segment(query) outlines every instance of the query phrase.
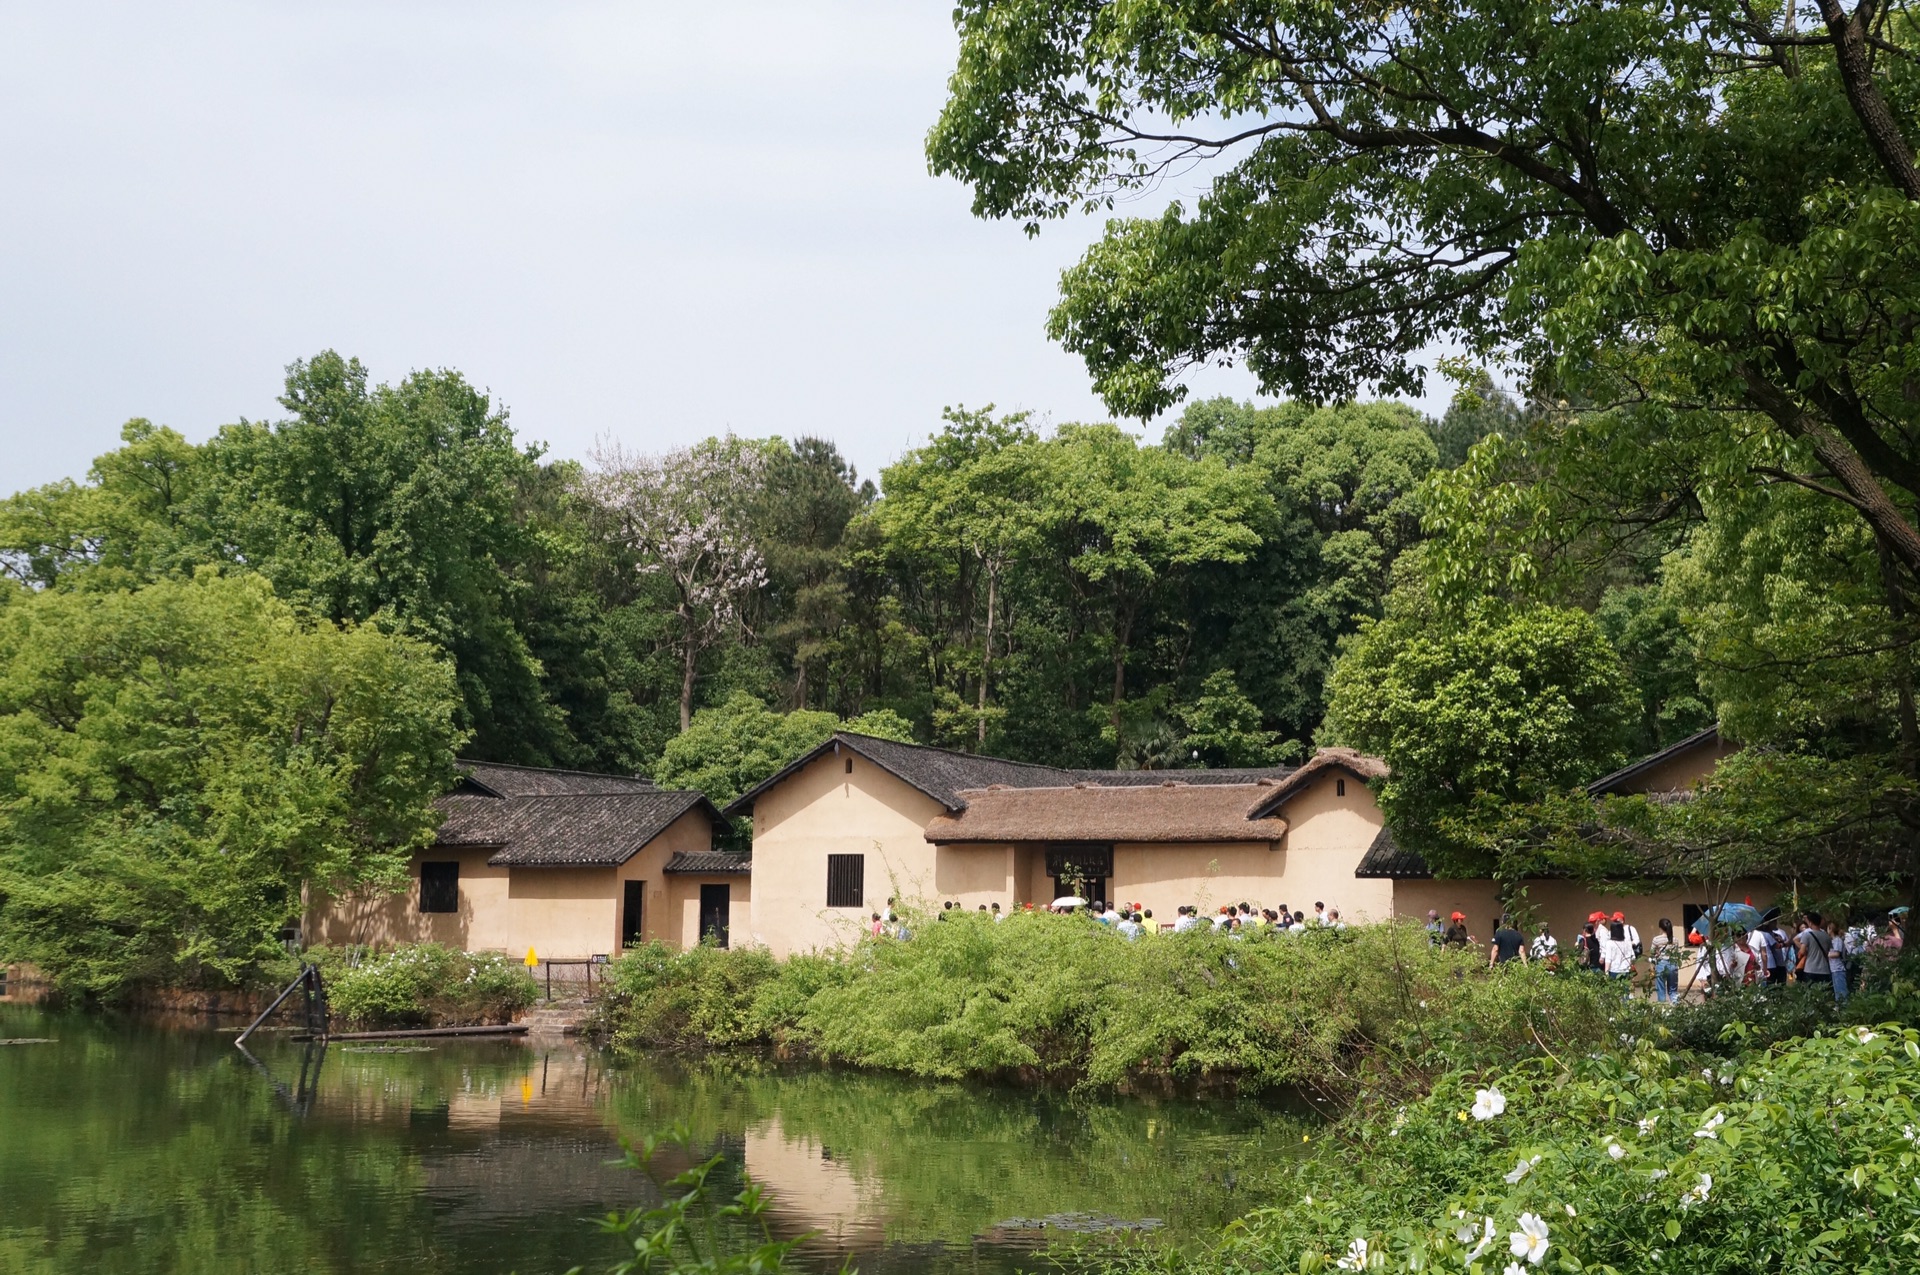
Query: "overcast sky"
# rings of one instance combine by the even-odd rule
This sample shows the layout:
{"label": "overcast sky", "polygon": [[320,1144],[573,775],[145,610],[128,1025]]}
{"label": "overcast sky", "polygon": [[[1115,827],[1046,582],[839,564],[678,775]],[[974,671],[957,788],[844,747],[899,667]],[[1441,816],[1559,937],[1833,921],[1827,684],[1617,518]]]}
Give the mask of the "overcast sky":
{"label": "overcast sky", "polygon": [[[867,475],[928,435],[946,403],[1032,408],[1050,420],[1104,419],[1082,365],[1043,335],[1058,273],[1098,232],[1093,222],[1058,223],[1032,241],[1016,225],[973,220],[966,188],[927,173],[922,147],[955,55],[948,0],[654,3],[105,4],[0,2],[0,491],[81,474],[130,416],[148,416],[199,440],[232,419],[273,417],[284,365],[327,347],[360,357],[381,381],[420,367],[456,367],[509,407],[519,435],[577,457],[603,432],[650,450],[721,432],[830,436]],[[1195,383],[1207,393],[1251,394],[1245,374],[1221,369]]]}

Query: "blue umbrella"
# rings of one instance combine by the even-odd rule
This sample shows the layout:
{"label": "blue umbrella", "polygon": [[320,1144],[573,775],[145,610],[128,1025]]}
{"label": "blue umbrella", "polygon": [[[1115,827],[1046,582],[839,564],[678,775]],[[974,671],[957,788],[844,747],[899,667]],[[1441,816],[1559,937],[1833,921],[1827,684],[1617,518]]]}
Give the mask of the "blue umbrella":
{"label": "blue umbrella", "polygon": [[1748,903],[1723,903],[1706,909],[1692,927],[1694,932],[1705,938],[1710,934],[1711,925],[1717,923],[1749,932],[1763,920],[1762,912]]}

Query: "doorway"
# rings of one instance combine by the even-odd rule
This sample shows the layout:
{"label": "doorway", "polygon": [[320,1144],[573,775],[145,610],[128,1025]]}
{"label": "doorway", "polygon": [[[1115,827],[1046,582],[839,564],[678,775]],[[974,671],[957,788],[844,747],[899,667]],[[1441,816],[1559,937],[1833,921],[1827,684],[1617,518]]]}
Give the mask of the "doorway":
{"label": "doorway", "polygon": [[643,909],[644,881],[627,880],[624,884],[620,945],[622,950],[644,941]]}
{"label": "doorway", "polygon": [[700,940],[704,942],[711,936],[716,945],[722,948],[729,947],[730,893],[730,883],[703,884],[700,889],[699,932]]}

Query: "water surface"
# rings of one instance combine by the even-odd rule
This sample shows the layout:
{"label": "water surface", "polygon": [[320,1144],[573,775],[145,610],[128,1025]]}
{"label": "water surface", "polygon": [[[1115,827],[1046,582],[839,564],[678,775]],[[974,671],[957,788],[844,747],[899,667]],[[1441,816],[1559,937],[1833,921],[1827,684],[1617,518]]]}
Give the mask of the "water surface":
{"label": "water surface", "polygon": [[645,1176],[614,1165],[622,1141],[684,1125],[698,1155],[723,1155],[722,1179],[733,1189],[747,1173],[767,1189],[777,1236],[819,1232],[805,1249],[808,1266],[827,1271],[850,1255],[863,1272],[1007,1272],[1044,1266],[1033,1253],[1059,1235],[1091,1231],[1102,1242],[1187,1243],[1251,1208],[1270,1203],[1287,1159],[1300,1149],[1301,1122],[1253,1099],[1080,1100],[1059,1092],[944,1084],[742,1060],[647,1059],[618,1065],[589,1046],[508,1039],[423,1041],[401,1050],[339,1042],[324,1049],[257,1035],[258,1068],[233,1049],[231,1030],[45,1011],[0,1002],[0,1038],[48,1037],[52,1044],[0,1046],[0,1272],[168,1275],[208,1272],[555,1272],[610,1264],[618,1249],[584,1219],[658,1198]]}

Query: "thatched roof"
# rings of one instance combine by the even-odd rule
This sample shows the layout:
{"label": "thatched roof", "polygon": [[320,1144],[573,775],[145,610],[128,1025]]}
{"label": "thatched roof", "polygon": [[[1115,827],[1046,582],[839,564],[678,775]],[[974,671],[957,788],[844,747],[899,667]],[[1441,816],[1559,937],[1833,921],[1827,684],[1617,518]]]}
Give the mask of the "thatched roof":
{"label": "thatched roof", "polygon": [[1114,787],[1156,786],[1172,778],[1194,785],[1246,784],[1262,778],[1281,779],[1293,772],[1290,767],[1164,771],[1083,770],[1048,766],[882,739],[841,731],[743,794],[725,809],[728,815],[750,815],[756,798],[824,755],[849,752],[868,761],[932,798],[950,813],[966,809],[968,792],[993,788],[1057,788],[1088,782]]}
{"label": "thatched roof", "polygon": [[1318,776],[1331,770],[1340,770],[1366,783],[1387,777],[1389,769],[1383,760],[1346,748],[1323,748],[1303,765],[1293,770],[1273,787],[1254,812],[1256,817],[1275,813],[1290,799],[1309,786]]}
{"label": "thatched roof", "polygon": [[1044,788],[996,787],[963,791],[965,808],[935,817],[924,831],[929,842],[1120,842],[1149,843],[1276,842],[1284,835],[1287,825],[1282,819],[1248,817],[1251,810],[1271,789],[1263,784],[1188,784],[1167,778],[1156,784],[1107,785],[1090,783]]}

